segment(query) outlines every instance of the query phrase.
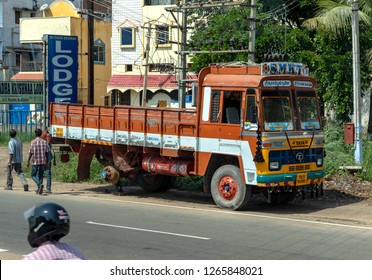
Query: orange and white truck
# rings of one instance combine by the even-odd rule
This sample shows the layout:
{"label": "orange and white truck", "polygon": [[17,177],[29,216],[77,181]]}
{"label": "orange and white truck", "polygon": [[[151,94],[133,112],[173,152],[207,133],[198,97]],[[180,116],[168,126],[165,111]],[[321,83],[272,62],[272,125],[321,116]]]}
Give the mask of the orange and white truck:
{"label": "orange and white truck", "polygon": [[325,173],[323,168],[324,150],[324,135],[321,121],[315,80],[308,75],[308,69],[300,63],[282,62],[268,62],[256,65],[216,64],[202,69],[198,75],[197,90],[195,94],[196,106],[192,108],[170,108],[127,106],[121,105],[111,107],[54,103],[50,103],[50,126],[54,142],[68,144],[78,155],[78,179],[82,180],[90,177],[90,162],[94,155],[104,167],[102,174],[108,182],[115,184],[121,178],[135,180],[147,192],[166,191],[171,185],[171,179],[175,176],[204,176],[204,192],[210,192],[215,202],[219,207],[237,210],[247,206],[252,193],[263,193],[270,203],[290,202],[298,193],[307,189],[321,191]]}

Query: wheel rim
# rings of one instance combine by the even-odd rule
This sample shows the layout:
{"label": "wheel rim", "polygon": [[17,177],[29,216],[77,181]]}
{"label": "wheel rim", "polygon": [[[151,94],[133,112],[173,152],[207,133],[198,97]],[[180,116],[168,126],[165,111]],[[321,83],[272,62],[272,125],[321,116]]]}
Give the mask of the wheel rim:
{"label": "wheel rim", "polygon": [[231,200],[235,198],[237,191],[238,193],[238,186],[236,182],[232,177],[228,176],[223,176],[225,177],[222,177],[219,183],[218,189],[220,196],[226,200]]}

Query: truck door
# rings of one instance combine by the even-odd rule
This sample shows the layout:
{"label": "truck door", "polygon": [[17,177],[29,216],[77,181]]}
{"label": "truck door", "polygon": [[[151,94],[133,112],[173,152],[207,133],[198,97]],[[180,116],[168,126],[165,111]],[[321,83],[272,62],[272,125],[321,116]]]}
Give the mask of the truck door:
{"label": "truck door", "polygon": [[[220,98],[219,107],[219,115],[218,119],[219,125],[218,129],[219,147],[219,152],[228,154],[241,155],[241,149],[240,142],[241,136],[242,102],[243,92],[238,90],[212,90],[212,96],[215,97],[211,99],[217,99],[215,95],[218,94]],[[217,104],[213,105],[216,106]]]}

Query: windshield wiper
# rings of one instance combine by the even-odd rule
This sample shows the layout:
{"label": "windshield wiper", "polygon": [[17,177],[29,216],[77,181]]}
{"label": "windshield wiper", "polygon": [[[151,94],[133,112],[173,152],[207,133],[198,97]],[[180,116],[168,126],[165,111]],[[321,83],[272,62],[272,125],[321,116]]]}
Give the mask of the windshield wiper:
{"label": "windshield wiper", "polygon": [[290,151],[294,159],[298,162],[301,162],[297,160],[295,155],[293,151],[293,149],[290,142],[287,132],[285,130],[283,131],[286,137],[288,145],[289,145]]}
{"label": "windshield wiper", "polygon": [[312,136],[308,149],[310,149],[314,138],[315,133],[315,129],[313,129]]}

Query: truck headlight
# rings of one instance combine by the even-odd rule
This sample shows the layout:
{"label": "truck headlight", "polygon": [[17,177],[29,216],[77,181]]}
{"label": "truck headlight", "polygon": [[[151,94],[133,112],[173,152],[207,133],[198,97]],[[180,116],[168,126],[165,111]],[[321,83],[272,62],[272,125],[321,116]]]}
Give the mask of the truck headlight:
{"label": "truck headlight", "polygon": [[270,162],[269,167],[270,170],[278,170],[280,165],[279,166],[279,162]]}

